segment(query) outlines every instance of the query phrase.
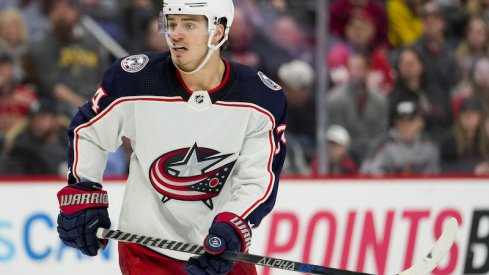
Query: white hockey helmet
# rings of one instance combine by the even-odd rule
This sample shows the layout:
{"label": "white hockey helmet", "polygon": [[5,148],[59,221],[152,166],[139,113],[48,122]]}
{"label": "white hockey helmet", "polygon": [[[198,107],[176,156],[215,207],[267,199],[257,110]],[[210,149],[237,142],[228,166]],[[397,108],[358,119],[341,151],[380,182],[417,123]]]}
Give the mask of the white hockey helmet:
{"label": "white hockey helmet", "polygon": [[[215,48],[219,48],[228,39],[228,35],[234,18],[234,6],[232,0],[163,0],[163,9],[161,13],[161,22],[163,28],[166,29],[166,16],[171,14],[182,15],[202,15],[206,17],[208,22],[208,29],[210,37],[209,36],[208,47],[211,49],[213,45],[211,44],[212,38],[214,35],[218,24],[225,24],[225,30],[223,38]],[[227,19],[225,23],[221,20],[223,18]]]}

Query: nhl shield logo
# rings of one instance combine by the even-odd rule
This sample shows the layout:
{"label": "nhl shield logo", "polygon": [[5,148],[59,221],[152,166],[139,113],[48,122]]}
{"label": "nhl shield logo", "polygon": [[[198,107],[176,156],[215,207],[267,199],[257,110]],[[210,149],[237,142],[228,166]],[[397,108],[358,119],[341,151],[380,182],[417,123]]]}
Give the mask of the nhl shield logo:
{"label": "nhl shield logo", "polygon": [[140,55],[135,55],[129,56],[125,58],[121,61],[121,66],[124,71],[131,73],[139,72],[140,71],[145,67],[149,60],[149,56],[142,54],[138,54]]}
{"label": "nhl shield logo", "polygon": [[157,158],[151,166],[149,173],[150,182],[157,192],[163,195],[162,202],[165,203],[171,199],[187,201],[201,201],[212,210],[213,206],[212,198],[219,195],[236,161],[224,161],[234,154],[223,154],[210,148],[200,147],[195,143],[192,147],[179,149],[167,153]]}

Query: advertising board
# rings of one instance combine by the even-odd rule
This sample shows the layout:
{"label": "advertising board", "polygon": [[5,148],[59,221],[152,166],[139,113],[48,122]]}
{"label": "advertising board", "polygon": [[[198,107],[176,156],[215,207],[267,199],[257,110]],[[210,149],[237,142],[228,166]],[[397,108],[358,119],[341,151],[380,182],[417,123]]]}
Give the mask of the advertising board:
{"label": "advertising board", "polygon": [[[273,211],[254,232],[251,253],[333,267],[379,274],[395,274],[425,256],[439,235],[444,221],[453,216],[461,223],[456,243],[433,274],[487,274],[489,270],[489,182],[485,179],[461,179],[436,178],[430,179],[353,179],[282,180],[277,201]],[[64,246],[57,237],[56,222],[58,207],[55,193],[65,184],[60,181],[32,181],[0,182],[0,275],[45,274],[71,274],[76,275],[119,274],[117,244],[111,240],[107,249],[94,258],[84,256],[74,249]],[[110,205],[109,212],[115,229],[124,190],[124,183],[115,181],[104,184],[109,194]],[[282,270],[259,267],[259,275],[286,275],[295,273]]]}

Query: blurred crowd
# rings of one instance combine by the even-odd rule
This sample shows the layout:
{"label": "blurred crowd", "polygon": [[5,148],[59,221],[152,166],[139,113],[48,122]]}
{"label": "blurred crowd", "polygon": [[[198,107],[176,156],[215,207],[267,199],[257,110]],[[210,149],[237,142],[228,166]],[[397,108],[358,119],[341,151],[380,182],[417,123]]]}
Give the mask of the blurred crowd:
{"label": "blurred crowd", "polygon": [[[287,139],[288,153],[283,173],[287,175],[317,175],[319,163],[316,147],[316,85],[318,80],[314,69],[319,61],[327,65],[327,74],[318,79],[327,82],[326,101],[318,105],[326,109],[328,125],[324,135],[327,146],[328,174],[341,176],[364,175],[489,175],[489,0],[331,0],[326,11],[316,11],[316,0],[234,0],[236,8],[228,49],[222,53],[225,58],[256,68],[278,82],[284,90],[288,100]],[[90,100],[98,86],[103,72],[117,58],[107,45],[101,41],[96,29],[102,30],[130,53],[168,50],[163,37],[158,31],[158,17],[162,0],[3,0],[0,4],[0,175],[63,175],[66,171],[68,141],[66,133],[71,118],[79,106]],[[106,176],[124,176],[127,172],[131,147],[125,141],[119,150],[110,155],[106,171]],[[315,56],[316,12],[328,12],[326,56]],[[88,18],[95,20],[99,28],[90,27]]]}

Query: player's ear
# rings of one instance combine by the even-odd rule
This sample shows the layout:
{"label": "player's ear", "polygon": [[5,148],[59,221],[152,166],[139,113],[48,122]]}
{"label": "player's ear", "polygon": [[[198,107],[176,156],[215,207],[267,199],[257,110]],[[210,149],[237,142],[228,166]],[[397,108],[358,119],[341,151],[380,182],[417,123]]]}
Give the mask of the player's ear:
{"label": "player's ear", "polygon": [[224,25],[220,24],[216,26],[216,31],[214,35],[212,43],[215,45],[217,45],[221,40],[224,36],[224,33],[225,29]]}

